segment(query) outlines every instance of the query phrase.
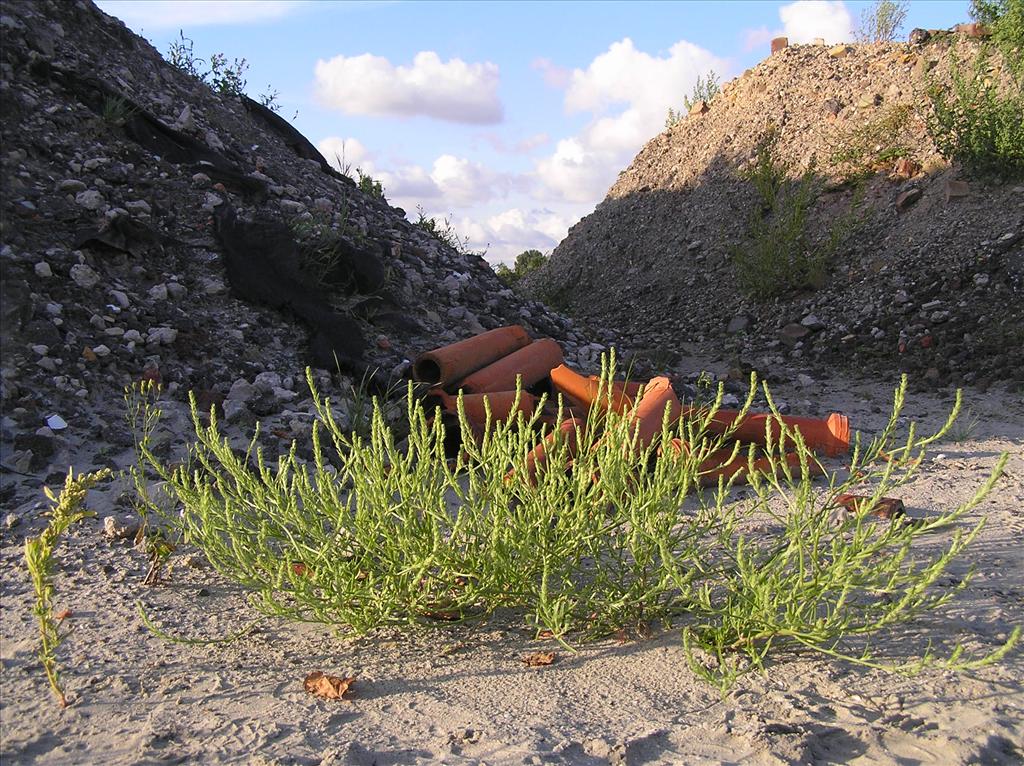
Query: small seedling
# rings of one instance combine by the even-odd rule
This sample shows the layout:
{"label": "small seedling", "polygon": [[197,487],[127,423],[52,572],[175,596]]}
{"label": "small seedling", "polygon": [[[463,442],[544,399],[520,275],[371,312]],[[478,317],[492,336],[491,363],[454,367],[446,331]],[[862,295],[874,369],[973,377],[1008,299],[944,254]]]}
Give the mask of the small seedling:
{"label": "small seedling", "polygon": [[52,558],[61,537],[74,523],[95,515],[82,507],[86,492],[97,483],[110,477],[111,471],[107,469],[75,477],[73,469],[67,473],[64,486],[59,495],[55,495],[47,486],[44,491],[51,504],[50,519],[46,528],[39,537],[27,539],[25,545],[25,561],[32,579],[35,595],[34,613],[39,623],[40,641],[39,658],[51,687],[61,706],[67,707],[67,699],[60,680],[56,651],[69,633],[61,631],[62,616],[53,614],[54,587],[53,582],[54,566]]}

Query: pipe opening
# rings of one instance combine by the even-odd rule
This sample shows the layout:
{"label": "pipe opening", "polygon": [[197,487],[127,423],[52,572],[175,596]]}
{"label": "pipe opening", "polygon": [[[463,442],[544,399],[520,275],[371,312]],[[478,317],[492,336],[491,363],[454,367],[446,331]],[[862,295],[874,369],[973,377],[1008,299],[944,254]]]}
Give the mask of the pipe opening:
{"label": "pipe opening", "polygon": [[428,358],[416,360],[413,369],[415,377],[418,381],[434,385],[440,383],[441,379],[441,369],[439,364],[435,360]]}

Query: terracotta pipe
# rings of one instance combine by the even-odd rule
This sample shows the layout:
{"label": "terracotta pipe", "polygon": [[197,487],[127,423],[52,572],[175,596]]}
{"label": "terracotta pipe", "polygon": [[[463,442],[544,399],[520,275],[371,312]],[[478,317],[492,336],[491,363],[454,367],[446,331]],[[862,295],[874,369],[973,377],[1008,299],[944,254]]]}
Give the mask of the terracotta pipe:
{"label": "terracotta pipe", "polygon": [[[492,422],[502,422],[515,415],[516,412],[522,412],[527,419],[535,411],[539,398],[523,391],[519,396],[518,406],[516,407],[517,391],[496,391],[478,394],[463,394],[462,399],[464,411],[468,419],[483,424],[486,420],[486,406],[490,408]],[[458,413],[458,396],[441,392],[438,396],[444,404],[444,409],[454,414]]]}
{"label": "terracotta pipe", "polygon": [[675,422],[682,413],[682,407],[667,377],[655,377],[645,386],[643,396],[633,412],[633,416],[638,434],[638,447],[645,449],[650,447],[660,433],[667,406],[669,407],[669,423]]}
{"label": "terracotta pipe", "polygon": [[415,380],[444,387],[529,344],[531,340],[523,326],[513,325],[495,329],[458,342],[423,353],[414,361],[413,376]]}
{"label": "terracotta pipe", "polygon": [[[759,414],[747,414],[732,433],[732,438],[739,441],[765,445],[766,423],[770,422],[772,439],[777,440],[781,434],[777,420],[779,416],[787,428],[799,430],[807,446],[812,450],[822,450],[828,457],[836,457],[848,453],[850,445],[850,431],[848,418],[840,413],[832,413],[827,419]],[[718,410],[707,427],[712,433],[723,434],[736,422],[740,412],[731,410]],[[691,409],[685,415],[694,417],[701,417],[700,410]],[[793,446],[791,438],[785,446],[789,447]]]}
{"label": "terracotta pipe", "polygon": [[[570,418],[563,421],[558,428],[549,433],[542,442],[535,446],[526,458],[526,477],[529,484],[535,487],[537,471],[547,463],[548,454],[553,447],[557,439],[561,438],[566,442],[569,459],[574,459],[578,451],[578,430],[581,423],[574,418]],[[506,481],[511,480],[517,472],[514,468],[506,474]]]}
{"label": "terracotta pipe", "polygon": [[[551,370],[550,377],[555,392],[560,393],[581,407],[589,408],[597,402],[604,408],[608,391],[603,392],[599,403],[600,378],[582,376],[563,364]],[[636,390],[630,390],[631,387],[639,388],[639,384],[624,384],[613,382],[611,394],[611,409],[618,413],[625,412],[633,406]]]}
{"label": "terracotta pipe", "polygon": [[[750,466],[747,454],[743,450],[739,451],[733,459],[729,460],[733,451],[729,449],[720,449],[710,454],[699,466],[698,483],[702,486],[717,484],[720,476],[724,478],[727,482],[735,476],[737,482],[747,483]],[[768,457],[756,458],[753,464],[754,471],[765,473],[771,470],[771,462]],[[800,455],[795,452],[787,452],[784,456],[785,462],[792,468],[800,467]],[[819,475],[823,473],[823,469],[814,460],[808,460],[808,468],[810,475]]]}
{"label": "terracotta pipe", "polygon": [[517,378],[521,378],[523,388],[534,385],[550,374],[551,370],[561,364],[563,357],[562,350],[558,343],[550,339],[541,339],[515,351],[464,378],[453,386],[467,393],[496,392],[514,390],[517,385]]}

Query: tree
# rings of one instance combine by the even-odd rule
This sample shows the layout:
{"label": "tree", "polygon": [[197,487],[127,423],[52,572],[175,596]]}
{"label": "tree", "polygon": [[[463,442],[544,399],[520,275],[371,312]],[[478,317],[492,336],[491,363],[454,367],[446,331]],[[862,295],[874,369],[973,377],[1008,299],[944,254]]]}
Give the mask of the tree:
{"label": "tree", "polygon": [[512,268],[504,264],[498,264],[494,271],[498,277],[509,286],[513,286],[528,274],[540,268],[548,261],[549,257],[535,248],[521,252],[516,258]]}
{"label": "tree", "polygon": [[882,42],[892,42],[898,37],[906,18],[910,3],[903,0],[877,0],[872,6],[862,12],[860,25],[856,33],[856,39],[861,43]]}

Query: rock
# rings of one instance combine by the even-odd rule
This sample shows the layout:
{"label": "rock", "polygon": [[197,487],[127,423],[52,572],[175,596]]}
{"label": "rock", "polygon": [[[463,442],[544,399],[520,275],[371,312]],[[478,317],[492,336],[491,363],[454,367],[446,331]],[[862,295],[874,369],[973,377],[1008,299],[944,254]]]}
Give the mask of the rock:
{"label": "rock", "polygon": [[103,195],[98,191],[94,189],[89,189],[76,194],[75,201],[78,205],[88,210],[98,210],[104,205],[106,201]]}
{"label": "rock", "polygon": [[14,449],[28,454],[28,471],[38,471],[45,467],[49,462],[55,451],[55,440],[52,433],[48,436],[37,433],[19,433],[14,440]]}
{"label": "rock", "polygon": [[149,329],[146,339],[146,343],[154,343],[162,345],[169,345],[173,344],[177,337],[178,333],[176,329],[168,327],[155,327]]}
{"label": "rock", "polygon": [[92,348],[92,350],[96,357],[103,358],[109,356],[111,352],[110,348],[104,344],[100,344]]}
{"label": "rock", "polygon": [[898,195],[895,202],[895,206],[898,213],[904,212],[908,209],[921,198],[922,192],[920,188],[911,188]]}
{"label": "rock", "polygon": [[201,173],[195,173],[191,178],[191,182],[194,187],[202,189],[211,187],[212,179],[207,174],[199,172]]}
{"label": "rock", "polygon": [[34,271],[37,276],[41,278],[49,278],[53,276],[53,273],[48,263],[44,261],[40,261],[34,265]]}
{"label": "rock", "polygon": [[186,287],[176,282],[170,282],[166,284],[167,293],[172,300],[180,300],[187,296],[188,292]]}
{"label": "rock", "polygon": [[908,41],[911,45],[918,46],[925,44],[932,36],[928,30],[920,28],[914,28],[910,33],[908,37]]}
{"label": "rock", "polygon": [[779,334],[782,341],[787,345],[792,346],[810,334],[810,329],[802,324],[795,323],[791,323],[783,327]]}
{"label": "rock", "polygon": [[805,374],[797,374],[796,383],[799,387],[806,388],[813,386],[816,382],[813,378]]}
{"label": "rock", "polygon": [[59,415],[55,414],[51,414],[45,418],[46,426],[53,431],[60,431],[66,429],[68,426],[67,422]]}
{"label": "rock", "polygon": [[226,399],[223,404],[224,418],[226,423],[235,423],[248,422],[253,417],[245,402],[237,399]]}
{"label": "rock", "polygon": [[921,172],[921,165],[913,160],[906,157],[901,157],[896,163],[894,170],[895,177],[904,180],[912,178]]}
{"label": "rock", "polygon": [[801,325],[813,331],[824,329],[825,325],[815,314],[809,314],[801,320]]}
{"label": "rock", "polygon": [[972,22],[970,23],[961,23],[956,25],[955,30],[957,33],[970,38],[982,38],[987,37],[991,34],[986,25],[978,22]]}
{"label": "rock", "polygon": [[137,343],[142,342],[143,338],[141,334],[137,330],[133,329],[128,329],[121,338],[127,343]]}
{"label": "rock", "polygon": [[689,116],[698,116],[709,111],[709,106],[705,100],[697,100],[691,107],[689,111]]}
{"label": "rock", "polygon": [[279,203],[283,212],[293,215],[297,215],[306,212],[306,208],[304,204],[297,201],[286,199],[282,199]]}
{"label": "rock", "polygon": [[867,93],[860,96],[857,101],[857,107],[860,109],[865,109],[872,108],[882,103],[882,96],[877,93]]}
{"label": "rock", "polygon": [[205,134],[205,139],[208,146],[212,149],[219,152],[223,151],[225,149],[224,145],[215,132],[209,129]]}
{"label": "rock", "polygon": [[166,284],[161,283],[153,286],[148,292],[148,295],[151,300],[158,301],[165,301],[168,297],[168,289]]}
{"label": "rock", "polygon": [[946,180],[944,191],[945,195],[945,201],[947,204],[952,200],[957,199],[961,199],[968,196],[970,191],[969,185],[967,181],[954,179]]}
{"label": "rock", "polygon": [[226,401],[235,401],[248,402],[253,400],[257,394],[256,388],[245,379],[240,378],[233,383],[226,397]]}
{"label": "rock", "polygon": [[14,528],[20,524],[20,518],[13,513],[8,513],[5,518],[4,523],[5,529],[10,530]]}
{"label": "rock", "polygon": [[974,275],[973,280],[974,284],[978,287],[985,287],[989,284],[990,278],[988,274],[982,273],[978,273]]}
{"label": "rock", "polygon": [[87,184],[77,179],[66,179],[57,183],[56,187],[58,191],[66,193],[76,193],[87,190]]}
{"label": "rock", "polygon": [[845,44],[839,44],[830,48],[828,52],[829,57],[834,58],[842,58],[851,52],[852,48]]}
{"label": "rock", "polygon": [[112,516],[106,516],[103,521],[103,537],[109,540],[121,540],[128,536],[128,529],[124,525],[120,524],[116,518]]}
{"label": "rock", "polygon": [[71,279],[80,287],[87,290],[94,288],[100,281],[100,275],[87,264],[76,264],[71,267],[69,272]]}
{"label": "rock", "polygon": [[124,309],[129,308],[130,304],[127,294],[119,290],[111,290],[110,294],[119,308]]}
{"label": "rock", "polygon": [[175,130],[186,132],[192,132],[195,128],[194,119],[192,113],[191,105],[186,105],[179,114],[172,126]]}
{"label": "rock", "polygon": [[732,318],[727,325],[727,333],[734,334],[745,331],[750,326],[750,317],[745,314],[740,314]]}
{"label": "rock", "polygon": [[130,213],[136,215],[143,215],[147,216],[151,214],[151,207],[145,200],[135,200],[133,201],[129,201],[124,204],[124,208]]}
{"label": "rock", "polygon": [[771,40],[770,47],[771,54],[774,54],[788,47],[788,38],[783,36],[774,38]]}

